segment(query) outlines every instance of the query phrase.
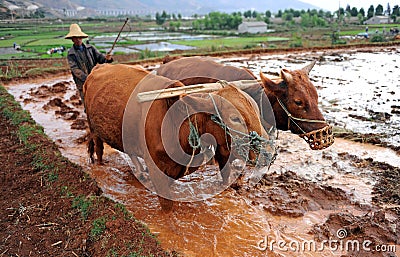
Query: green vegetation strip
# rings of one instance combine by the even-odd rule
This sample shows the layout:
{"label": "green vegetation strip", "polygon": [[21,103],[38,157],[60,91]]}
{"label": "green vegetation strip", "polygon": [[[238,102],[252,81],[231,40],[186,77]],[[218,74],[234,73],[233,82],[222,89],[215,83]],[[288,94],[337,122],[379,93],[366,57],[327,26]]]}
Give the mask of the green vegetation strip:
{"label": "green vegetation strip", "polygon": [[288,41],[288,38],[280,37],[229,37],[225,38],[221,37],[221,38],[201,40],[190,40],[172,41],[169,42],[173,43],[183,45],[191,46],[199,48],[206,48],[215,46],[217,47],[221,46],[233,48],[236,48],[248,46],[253,46],[262,43],[269,42],[284,41]]}
{"label": "green vegetation strip", "polygon": [[36,124],[31,117],[29,112],[22,109],[20,105],[16,102],[13,96],[8,93],[4,86],[0,85],[0,108],[2,115],[11,121],[11,123],[19,128],[18,132],[18,136],[22,143],[35,154],[40,154],[40,151],[38,152],[40,146],[34,144],[32,139],[38,136],[45,136],[43,127]]}

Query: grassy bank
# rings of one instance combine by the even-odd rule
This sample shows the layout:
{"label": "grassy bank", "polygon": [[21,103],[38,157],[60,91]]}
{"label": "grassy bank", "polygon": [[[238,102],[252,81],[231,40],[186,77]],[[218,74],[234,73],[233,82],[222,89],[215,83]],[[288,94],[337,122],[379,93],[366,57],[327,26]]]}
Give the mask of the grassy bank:
{"label": "grassy bank", "polygon": [[66,256],[177,256],[163,250],[156,238],[143,223],[137,220],[120,204],[101,196],[101,191],[93,180],[79,166],[72,163],[62,156],[56,145],[46,136],[42,127],[35,123],[28,112],[23,110],[20,106],[4,87],[0,85],[0,124],[2,128],[0,135],[0,157],[2,164],[0,185],[2,194],[0,215],[3,217],[0,223],[0,237],[5,239],[0,246],[0,253],[12,256]]}

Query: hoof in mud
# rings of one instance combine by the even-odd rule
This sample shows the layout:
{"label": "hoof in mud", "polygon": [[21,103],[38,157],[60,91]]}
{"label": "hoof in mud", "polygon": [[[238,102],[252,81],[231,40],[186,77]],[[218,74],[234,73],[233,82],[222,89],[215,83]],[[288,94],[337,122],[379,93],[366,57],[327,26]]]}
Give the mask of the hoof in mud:
{"label": "hoof in mud", "polygon": [[89,163],[93,165],[98,165],[102,166],[104,165],[104,161],[102,160],[98,160],[97,158],[97,161],[94,157],[90,157],[92,158],[89,158]]}
{"label": "hoof in mud", "polygon": [[168,213],[172,211],[173,209],[174,202],[171,200],[163,198],[159,196],[158,199],[159,197],[159,202],[161,206],[161,208],[164,213]]}

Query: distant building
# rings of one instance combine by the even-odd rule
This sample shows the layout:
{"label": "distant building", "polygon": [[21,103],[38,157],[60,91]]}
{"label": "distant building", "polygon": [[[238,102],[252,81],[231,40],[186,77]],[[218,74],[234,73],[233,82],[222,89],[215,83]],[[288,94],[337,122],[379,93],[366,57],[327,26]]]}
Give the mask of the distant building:
{"label": "distant building", "polygon": [[364,22],[366,25],[377,24],[388,24],[390,20],[391,19],[387,16],[374,16]]}
{"label": "distant building", "polygon": [[[271,23],[276,24],[284,24],[289,21],[287,21],[279,17],[272,17],[270,20]],[[292,22],[293,20],[296,24],[300,24],[301,20],[301,17],[293,17]]]}
{"label": "distant building", "polygon": [[360,25],[360,19],[357,17],[346,17],[345,20],[346,23],[351,24],[356,24]]}
{"label": "distant building", "polygon": [[262,22],[259,21],[255,22],[245,22],[241,23],[238,27],[238,32],[241,33],[250,33],[254,34],[259,33],[263,33],[267,32],[268,26],[265,22]]}

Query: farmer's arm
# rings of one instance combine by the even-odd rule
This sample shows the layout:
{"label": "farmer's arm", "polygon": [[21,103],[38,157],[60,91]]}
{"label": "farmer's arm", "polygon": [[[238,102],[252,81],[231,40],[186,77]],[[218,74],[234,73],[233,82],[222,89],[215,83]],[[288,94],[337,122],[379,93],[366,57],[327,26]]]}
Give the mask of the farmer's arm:
{"label": "farmer's arm", "polygon": [[105,55],[101,53],[97,50],[98,49],[92,46],[93,53],[97,62],[98,63],[102,64],[103,63],[112,63],[113,61],[113,60],[110,54]]}

